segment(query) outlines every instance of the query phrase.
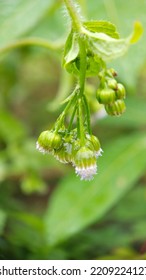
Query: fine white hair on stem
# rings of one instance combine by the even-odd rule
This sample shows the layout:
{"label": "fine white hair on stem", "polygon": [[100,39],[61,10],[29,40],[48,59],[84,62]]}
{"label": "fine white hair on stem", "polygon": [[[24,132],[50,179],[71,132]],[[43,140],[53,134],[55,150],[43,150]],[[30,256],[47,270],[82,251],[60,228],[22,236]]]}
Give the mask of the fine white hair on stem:
{"label": "fine white hair on stem", "polygon": [[71,27],[71,20],[69,16],[69,14],[66,7],[65,8],[65,4],[63,4],[60,10],[61,10],[62,17],[64,18],[64,22],[63,20],[64,27],[68,29],[67,31],[69,31]]}
{"label": "fine white hair on stem", "polygon": [[[62,13],[63,17],[68,21],[66,22],[65,20],[65,27],[68,23],[68,26],[70,22],[71,24],[71,19],[69,15],[69,13],[65,5],[66,4],[63,4],[62,8],[61,12],[62,10]],[[73,2],[76,12],[79,16],[82,22],[84,19],[82,15],[81,10],[81,9],[79,5],[76,1],[73,1]]]}

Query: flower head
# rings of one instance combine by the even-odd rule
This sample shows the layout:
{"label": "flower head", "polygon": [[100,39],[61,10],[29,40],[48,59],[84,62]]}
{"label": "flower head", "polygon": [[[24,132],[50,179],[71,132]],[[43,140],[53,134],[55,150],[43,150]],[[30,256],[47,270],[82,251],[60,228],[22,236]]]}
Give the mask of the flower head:
{"label": "flower head", "polygon": [[43,131],[40,135],[36,144],[36,147],[40,152],[45,153],[50,153],[54,151],[55,150],[60,148],[62,144],[62,140],[60,135],[57,133],[53,131],[50,131],[46,130],[48,131]]}
{"label": "flower head", "polygon": [[112,116],[118,116],[122,114],[126,109],[126,105],[125,105],[124,101],[119,99],[119,100],[116,101],[110,104],[105,105],[105,109],[108,114]]}
{"label": "flower head", "polygon": [[60,149],[55,151],[54,154],[55,158],[62,163],[68,163],[72,162],[72,144],[68,143],[63,143],[63,145]]}
{"label": "flower head", "polygon": [[120,83],[117,84],[117,89],[116,93],[117,99],[125,99],[126,95],[126,92],[124,86]]}
{"label": "flower head", "polygon": [[80,148],[75,155],[74,159],[73,164],[75,167],[75,171],[78,176],[80,176],[81,180],[92,180],[94,175],[97,173],[97,169],[96,158],[94,151],[91,150],[85,146],[84,146]]}
{"label": "flower head", "polygon": [[[103,149],[102,151],[101,147],[100,142],[98,138],[94,135],[86,135],[86,137],[89,141],[90,145],[91,148],[91,144],[92,145],[96,158],[100,157],[98,156],[102,156]],[[89,147],[88,144],[87,146]]]}
{"label": "flower head", "polygon": [[116,99],[115,91],[111,88],[106,88],[100,89],[100,87],[97,91],[96,97],[99,103],[102,104],[108,104],[115,101]]}
{"label": "flower head", "polygon": [[65,137],[62,138],[62,142],[63,144],[60,149],[55,151],[54,154],[54,155],[56,158],[58,160],[63,163],[68,163],[72,162],[73,152],[73,144],[72,144],[74,139],[73,138],[72,133],[69,133],[71,134],[65,136]]}

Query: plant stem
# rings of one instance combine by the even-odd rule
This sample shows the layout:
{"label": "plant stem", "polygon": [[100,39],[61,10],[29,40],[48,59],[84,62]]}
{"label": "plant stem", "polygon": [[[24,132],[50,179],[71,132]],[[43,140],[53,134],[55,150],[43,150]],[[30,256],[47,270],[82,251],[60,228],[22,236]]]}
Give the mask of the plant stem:
{"label": "plant stem", "polygon": [[60,128],[63,122],[67,112],[72,104],[73,104],[75,97],[76,99],[76,95],[75,93],[67,104],[65,108],[58,118],[55,124],[55,131],[57,132]]}
{"label": "plant stem", "polygon": [[87,126],[88,132],[91,136],[92,133],[90,121],[90,111],[89,107],[88,102],[85,95],[83,95],[83,98],[86,112],[87,120]]}
{"label": "plant stem", "polygon": [[25,46],[37,46],[46,48],[52,50],[57,50],[61,49],[64,44],[63,40],[62,42],[60,41],[52,43],[45,39],[32,37],[33,38],[26,38],[17,40],[10,44],[5,46],[6,47],[0,48],[0,54],[2,54],[12,50],[18,48]]}
{"label": "plant stem", "polygon": [[82,98],[84,94],[85,83],[86,75],[86,69],[87,65],[86,58],[86,41],[83,33],[82,32],[82,23],[79,15],[76,10],[76,8],[72,0],[64,0],[64,2],[71,18],[74,29],[74,31],[78,34],[79,52],[80,63],[79,76],[79,82],[80,90],[78,102],[78,120],[77,118],[78,126],[78,135],[81,141],[81,144],[84,145],[85,141],[85,134],[83,120],[82,99]]}
{"label": "plant stem", "polygon": [[80,33],[81,31],[82,26],[80,17],[72,0],[64,0],[64,2],[71,18],[72,20],[73,27],[74,27],[76,31]]}
{"label": "plant stem", "polygon": [[75,102],[75,104],[72,114],[69,124],[68,128],[68,132],[70,132],[73,124],[73,122],[77,108],[77,104]]}
{"label": "plant stem", "polygon": [[79,77],[80,89],[80,95],[81,97],[84,93],[85,84],[86,72],[86,53],[85,42],[83,37],[79,37],[78,42],[79,42],[80,56],[80,73]]}
{"label": "plant stem", "polygon": [[78,135],[79,133],[79,138],[81,142],[81,145],[84,146],[85,142],[85,135],[84,130],[83,115],[82,100],[80,97],[78,100],[78,125],[79,123],[78,127],[79,129]]}

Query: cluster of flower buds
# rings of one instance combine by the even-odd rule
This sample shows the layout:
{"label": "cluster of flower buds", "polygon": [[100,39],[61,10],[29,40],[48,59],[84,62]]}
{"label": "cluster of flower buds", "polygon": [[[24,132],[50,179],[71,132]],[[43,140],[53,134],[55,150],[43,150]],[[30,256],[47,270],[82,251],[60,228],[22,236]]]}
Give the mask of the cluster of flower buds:
{"label": "cluster of flower buds", "polygon": [[106,70],[103,70],[103,71],[99,73],[100,83],[100,85],[97,91],[96,97],[99,103],[104,105],[105,109],[107,113],[108,114],[112,116],[116,115],[117,116],[121,115],[125,110],[126,108],[124,100],[126,96],[126,94],[124,86],[116,81],[115,76],[118,74],[113,70],[115,69],[110,69]]}
{"label": "cluster of flower buds", "polygon": [[41,133],[39,137],[37,142],[36,147],[40,152],[45,153],[50,153],[54,155],[56,159],[63,163],[71,163],[75,167],[75,171],[78,176],[80,176],[81,180],[89,180],[93,179],[93,177],[97,172],[97,165],[96,161],[98,157],[102,155],[102,151],[99,140],[96,136],[87,134],[85,135],[84,144],[82,144],[77,134],[77,129],[73,129],[73,130],[69,132],[65,129],[65,130],[60,129],[58,132],[52,131],[54,130],[49,131],[45,131]]}

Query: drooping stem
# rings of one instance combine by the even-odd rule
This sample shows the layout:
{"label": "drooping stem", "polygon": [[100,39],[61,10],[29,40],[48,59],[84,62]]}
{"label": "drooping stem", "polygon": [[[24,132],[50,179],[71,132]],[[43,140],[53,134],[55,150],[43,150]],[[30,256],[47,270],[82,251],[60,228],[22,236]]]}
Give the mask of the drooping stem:
{"label": "drooping stem", "polygon": [[82,100],[80,97],[78,100],[78,130],[79,128],[78,134],[80,135],[78,135],[81,142],[81,145],[84,146],[85,142],[85,134],[84,129],[83,114],[83,107]]}
{"label": "drooping stem", "polygon": [[88,103],[88,102],[85,95],[83,95],[83,98],[86,112],[87,122],[87,129],[89,134],[91,135],[92,133],[90,121],[90,109]]}
{"label": "drooping stem", "polygon": [[77,104],[75,104],[71,117],[68,128],[68,132],[70,132],[73,124],[74,119],[77,109]]}
{"label": "drooping stem", "polygon": [[75,91],[74,90],[74,94],[73,94],[71,99],[70,100],[67,104],[65,108],[58,118],[55,124],[55,131],[57,132],[60,128],[64,121],[64,119],[68,110],[69,110],[71,106],[74,102],[74,101],[76,98],[77,97],[75,93],[77,92]]}

